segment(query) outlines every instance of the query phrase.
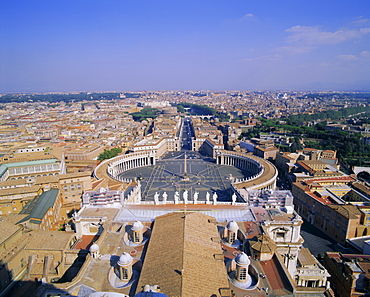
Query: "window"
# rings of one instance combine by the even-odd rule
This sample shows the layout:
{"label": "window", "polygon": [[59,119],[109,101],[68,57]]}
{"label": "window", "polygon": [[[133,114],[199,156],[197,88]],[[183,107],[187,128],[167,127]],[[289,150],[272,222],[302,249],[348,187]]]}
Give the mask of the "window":
{"label": "window", "polygon": [[128,279],[128,270],[126,268],[122,268],[122,279]]}
{"label": "window", "polygon": [[239,276],[239,280],[246,280],[247,275],[246,268],[240,268]]}
{"label": "window", "polygon": [[140,241],[140,238],[138,233],[136,232],[134,232],[134,242],[137,243]]}
{"label": "window", "polygon": [[277,232],[276,234],[276,238],[284,238],[285,236],[285,232]]}
{"label": "window", "polygon": [[230,231],[229,237],[229,241],[232,242],[234,242],[236,238],[236,236],[235,232]]}

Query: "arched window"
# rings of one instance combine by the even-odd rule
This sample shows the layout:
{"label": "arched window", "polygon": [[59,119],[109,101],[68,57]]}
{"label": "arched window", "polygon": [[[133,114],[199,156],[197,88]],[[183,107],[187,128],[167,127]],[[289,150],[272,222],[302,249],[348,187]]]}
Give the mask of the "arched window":
{"label": "arched window", "polygon": [[232,231],[230,231],[230,238],[229,236],[230,242],[234,242],[236,238],[236,233]]}
{"label": "arched window", "polygon": [[247,273],[246,268],[240,268],[239,275],[239,280],[246,280],[247,276]]}
{"label": "arched window", "polygon": [[128,279],[128,270],[127,269],[122,267],[121,269],[123,270],[121,270],[122,274],[121,279]]}
{"label": "arched window", "polygon": [[134,232],[134,242],[137,242],[135,243],[140,242],[140,237],[138,232]]}

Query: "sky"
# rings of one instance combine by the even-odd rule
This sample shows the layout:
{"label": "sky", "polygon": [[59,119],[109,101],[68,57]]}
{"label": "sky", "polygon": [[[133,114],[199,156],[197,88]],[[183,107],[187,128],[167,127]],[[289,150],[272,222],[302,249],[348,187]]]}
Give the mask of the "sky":
{"label": "sky", "polygon": [[168,90],[313,90],[370,91],[370,2],[366,0],[253,0],[94,0],[0,0],[0,93],[15,92],[60,92]]}

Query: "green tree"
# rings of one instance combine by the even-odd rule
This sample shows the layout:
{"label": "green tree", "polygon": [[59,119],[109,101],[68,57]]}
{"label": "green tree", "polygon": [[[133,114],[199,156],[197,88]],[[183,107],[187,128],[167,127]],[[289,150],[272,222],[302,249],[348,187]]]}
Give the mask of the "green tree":
{"label": "green tree", "polygon": [[101,161],[108,159],[110,159],[116,156],[120,153],[122,152],[122,148],[113,148],[109,150],[103,150],[105,151],[98,156],[98,160]]}

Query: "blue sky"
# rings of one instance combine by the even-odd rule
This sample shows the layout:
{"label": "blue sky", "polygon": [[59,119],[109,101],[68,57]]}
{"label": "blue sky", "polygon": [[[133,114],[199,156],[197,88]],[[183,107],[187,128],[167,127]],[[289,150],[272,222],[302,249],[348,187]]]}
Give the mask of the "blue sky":
{"label": "blue sky", "polygon": [[185,90],[370,90],[370,2],[366,0],[339,1],[263,0],[248,1],[224,0],[171,1],[163,0],[35,0],[31,1],[1,0],[0,5],[0,92],[62,92],[87,91]]}

